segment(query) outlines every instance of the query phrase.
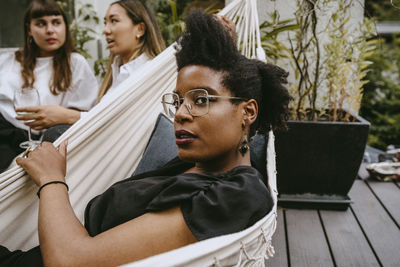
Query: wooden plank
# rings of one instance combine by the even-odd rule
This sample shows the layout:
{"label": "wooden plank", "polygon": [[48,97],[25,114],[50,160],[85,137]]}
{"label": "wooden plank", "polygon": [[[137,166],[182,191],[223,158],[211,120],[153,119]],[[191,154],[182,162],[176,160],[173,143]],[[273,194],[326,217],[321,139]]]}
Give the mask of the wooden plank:
{"label": "wooden plank", "polygon": [[400,255],[399,251],[400,243],[400,233],[399,229],[364,182],[360,180],[356,180],[349,194],[351,198],[354,202],[351,206],[366,236],[369,240],[373,249],[374,250],[383,266],[387,267],[392,266],[399,266],[400,260]]}
{"label": "wooden plank", "polygon": [[350,209],[346,211],[320,211],[323,223],[335,261],[337,266],[379,266],[379,263],[367,241],[354,216]]}
{"label": "wooden plank", "polygon": [[275,255],[271,258],[265,261],[266,266],[289,266],[288,263],[286,244],[285,229],[283,214],[283,213],[282,209],[278,208],[278,212],[277,225],[276,231],[272,238],[272,244],[274,247],[275,251]]}
{"label": "wooden plank", "polygon": [[367,181],[367,182],[373,191],[397,223],[398,227],[400,224],[400,188],[395,184],[391,182],[382,182],[373,180]]}
{"label": "wooden plank", "polygon": [[287,210],[286,213],[288,242],[288,246],[291,266],[301,267],[302,266],[323,266],[325,267],[334,265],[318,214],[317,210]]}

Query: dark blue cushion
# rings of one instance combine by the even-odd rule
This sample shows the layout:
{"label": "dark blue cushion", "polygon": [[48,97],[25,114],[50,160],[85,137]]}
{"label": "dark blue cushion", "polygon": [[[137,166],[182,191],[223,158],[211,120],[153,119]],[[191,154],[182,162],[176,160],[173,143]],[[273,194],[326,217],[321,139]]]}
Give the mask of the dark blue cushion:
{"label": "dark blue cushion", "polygon": [[267,178],[266,169],[266,150],[267,140],[265,135],[263,134],[257,134],[257,133],[251,138],[250,147],[250,157],[252,166],[258,170],[262,175],[262,176]]}
{"label": "dark blue cushion", "polygon": [[66,131],[71,127],[71,125],[61,124],[60,125],[56,125],[51,127],[46,130],[43,136],[42,141],[54,142],[56,140]]}
{"label": "dark blue cushion", "polygon": [[175,137],[173,124],[171,120],[167,118],[164,114],[160,113],[158,117],[154,128],[141,160],[138,165],[134,173],[134,175],[157,169],[157,168],[161,167],[171,160],[177,156],[177,148],[175,142]]}

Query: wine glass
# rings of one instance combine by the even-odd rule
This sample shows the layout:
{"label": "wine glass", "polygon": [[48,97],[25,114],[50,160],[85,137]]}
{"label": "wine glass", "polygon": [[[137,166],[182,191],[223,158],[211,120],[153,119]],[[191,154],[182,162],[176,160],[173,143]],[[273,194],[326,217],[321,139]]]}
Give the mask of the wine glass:
{"label": "wine glass", "polygon": [[[39,106],[40,104],[40,99],[38,91],[34,88],[19,88],[15,90],[14,95],[14,101],[13,101],[15,110],[17,108],[19,108],[29,106]],[[41,141],[42,140],[33,140],[32,138],[31,127],[29,127],[28,136],[28,141],[25,141],[20,144],[20,148],[26,149],[30,146],[32,150],[36,147],[40,145]],[[36,112],[17,112],[16,111],[17,115],[22,115],[33,114]]]}

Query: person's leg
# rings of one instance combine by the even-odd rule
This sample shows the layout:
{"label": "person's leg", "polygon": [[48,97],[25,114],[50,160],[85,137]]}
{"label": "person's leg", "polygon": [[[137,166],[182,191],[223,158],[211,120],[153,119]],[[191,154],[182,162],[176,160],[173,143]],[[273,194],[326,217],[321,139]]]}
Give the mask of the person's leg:
{"label": "person's leg", "polygon": [[21,129],[17,128],[9,122],[0,114],[0,172],[1,172],[8,168],[13,159],[19,154],[25,150],[19,147],[19,144],[24,141],[28,140],[28,135],[26,131]]}
{"label": "person's leg", "polygon": [[9,251],[6,247],[0,246],[0,266],[5,267],[11,266],[14,267],[23,267],[27,266],[36,267],[42,267],[43,263],[40,248],[39,246],[25,252],[20,250],[14,251],[13,252]]}

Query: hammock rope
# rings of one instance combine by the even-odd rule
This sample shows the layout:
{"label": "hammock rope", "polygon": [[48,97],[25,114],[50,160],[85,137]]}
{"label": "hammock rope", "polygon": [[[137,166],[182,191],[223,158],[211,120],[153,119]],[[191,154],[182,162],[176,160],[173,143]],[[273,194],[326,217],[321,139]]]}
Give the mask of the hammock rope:
{"label": "hammock rope", "polygon": [[[119,180],[128,177],[132,174],[140,160],[158,115],[163,110],[160,101],[162,94],[173,91],[176,81],[176,65],[174,55],[175,51],[172,45],[141,69],[139,73],[120,84],[118,88],[89,111],[87,116],[78,121],[53,143],[57,147],[63,140],[68,139],[67,170],[66,181],[70,188],[70,202],[77,216],[82,222],[85,205],[91,199]],[[270,241],[276,227],[276,206],[277,200],[274,137],[270,131],[267,148],[267,168],[269,187],[275,205],[270,213],[250,228],[238,233],[206,240],[166,253],[152,257],[128,266],[154,266],[159,259],[162,266],[174,265],[211,266],[219,262],[225,267],[229,261],[232,265],[243,266],[247,263],[256,262],[263,266],[262,259],[270,257],[275,253]],[[26,250],[38,245],[37,228],[38,204],[36,193],[37,188],[20,166],[14,166],[0,174],[0,243],[12,250],[19,249]],[[238,45],[242,54],[250,58],[257,58],[265,61],[265,53],[261,46],[256,0],[234,0],[219,13],[235,22],[238,34]]]}

